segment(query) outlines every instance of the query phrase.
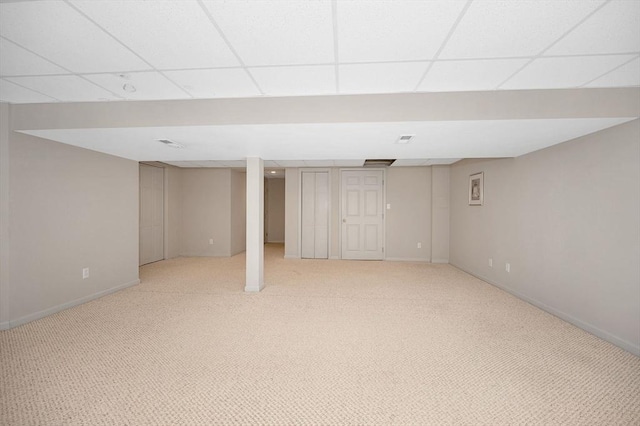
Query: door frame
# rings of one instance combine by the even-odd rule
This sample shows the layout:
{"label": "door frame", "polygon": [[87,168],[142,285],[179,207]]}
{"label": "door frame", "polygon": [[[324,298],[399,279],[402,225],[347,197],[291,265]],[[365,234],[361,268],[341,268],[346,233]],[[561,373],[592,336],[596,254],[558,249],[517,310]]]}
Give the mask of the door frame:
{"label": "door frame", "polygon": [[343,171],[382,171],[383,173],[382,194],[383,200],[382,199],[383,209],[382,232],[382,260],[386,260],[387,253],[386,250],[386,222],[387,218],[386,209],[386,195],[387,187],[386,183],[387,179],[387,168],[371,168],[360,167],[358,168],[339,168],[339,190],[340,194],[339,199],[339,258],[342,259],[342,246],[343,242],[342,227],[343,201],[343,192],[342,187]]}
{"label": "door frame", "polygon": [[329,168],[314,168],[311,167],[307,168],[298,168],[298,198],[297,241],[298,251],[297,249],[298,258],[302,259],[302,193],[303,189],[302,180],[302,174],[305,172],[328,172],[328,231],[327,241],[328,247],[328,255],[327,259],[331,259],[332,231],[333,226],[332,219],[332,170]]}
{"label": "door frame", "polygon": [[[166,169],[166,166],[160,163],[144,161],[138,161],[138,217],[140,213],[140,190],[141,186],[140,171],[141,166],[148,166],[163,170],[162,171],[163,194],[162,211],[163,215],[162,226],[162,236],[163,242],[162,257],[163,258],[157,261],[168,260],[168,246],[167,242],[169,237],[168,215],[169,205],[168,195],[169,185],[169,174]],[[140,223],[138,223],[138,251],[140,248],[140,235],[139,233]],[[141,222],[139,218],[137,222]]]}

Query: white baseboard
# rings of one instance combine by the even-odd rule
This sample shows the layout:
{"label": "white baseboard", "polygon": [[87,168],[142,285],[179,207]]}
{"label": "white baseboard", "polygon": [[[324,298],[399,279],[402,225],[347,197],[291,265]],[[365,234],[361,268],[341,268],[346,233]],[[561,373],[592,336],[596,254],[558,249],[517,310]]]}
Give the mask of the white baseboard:
{"label": "white baseboard", "polygon": [[340,257],[335,255],[334,256],[330,256],[329,259],[332,260],[340,260]]}
{"label": "white baseboard", "polygon": [[453,266],[471,275],[505,291],[520,299],[529,303],[555,316],[576,326],[621,348],[637,356],[640,356],[640,346],[620,338],[595,326],[594,326],[546,304],[507,287],[492,281],[480,275],[474,273],[456,264],[450,263]]}
{"label": "white baseboard", "polygon": [[433,259],[432,258],[431,263],[444,264],[448,264],[449,262],[449,260],[447,259]]}
{"label": "white baseboard", "polygon": [[139,279],[90,295],[86,296],[37,312],[0,324],[0,328],[5,324],[9,324],[6,329],[15,327],[37,320],[72,307],[88,302],[135,285],[139,284],[140,280]]}
{"label": "white baseboard", "polygon": [[300,257],[296,255],[289,255],[285,254],[284,257],[286,259],[300,259]]}
{"label": "white baseboard", "polygon": [[0,330],[6,330],[10,328],[10,322],[8,321],[4,322],[0,322]]}

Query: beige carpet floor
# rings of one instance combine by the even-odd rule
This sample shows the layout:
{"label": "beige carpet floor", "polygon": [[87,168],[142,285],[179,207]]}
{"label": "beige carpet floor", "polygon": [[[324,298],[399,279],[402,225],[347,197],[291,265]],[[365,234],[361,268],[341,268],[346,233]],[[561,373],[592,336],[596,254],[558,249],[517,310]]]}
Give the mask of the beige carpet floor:
{"label": "beige carpet floor", "polygon": [[322,424],[487,424],[640,425],[640,358],[618,348],[450,266],[417,263],[283,260],[281,246],[266,246],[266,288],[259,294],[244,294],[244,255],[226,259],[178,258],[142,267],[139,285],[0,334],[0,425],[276,424],[281,425]]}

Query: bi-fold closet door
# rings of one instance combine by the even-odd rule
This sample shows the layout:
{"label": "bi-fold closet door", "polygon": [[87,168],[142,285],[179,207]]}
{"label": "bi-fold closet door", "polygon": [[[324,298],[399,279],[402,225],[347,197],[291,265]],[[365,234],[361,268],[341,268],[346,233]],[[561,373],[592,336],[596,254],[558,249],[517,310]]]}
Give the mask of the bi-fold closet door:
{"label": "bi-fold closet door", "polygon": [[301,224],[301,258],[328,258],[329,207],[329,173],[326,171],[303,171],[301,175],[302,189],[301,199],[302,201]]}

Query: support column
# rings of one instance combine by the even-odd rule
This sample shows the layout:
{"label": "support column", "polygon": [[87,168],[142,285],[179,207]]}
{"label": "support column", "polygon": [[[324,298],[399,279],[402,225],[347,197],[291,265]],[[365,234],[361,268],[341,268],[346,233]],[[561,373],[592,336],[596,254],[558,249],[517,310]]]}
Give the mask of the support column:
{"label": "support column", "polygon": [[264,286],[264,166],[262,158],[250,157],[247,161],[246,195],[247,199],[246,206],[246,282],[245,291],[250,292],[259,292]]}

